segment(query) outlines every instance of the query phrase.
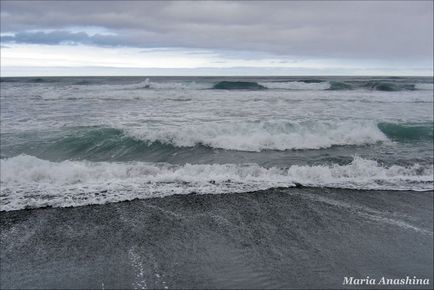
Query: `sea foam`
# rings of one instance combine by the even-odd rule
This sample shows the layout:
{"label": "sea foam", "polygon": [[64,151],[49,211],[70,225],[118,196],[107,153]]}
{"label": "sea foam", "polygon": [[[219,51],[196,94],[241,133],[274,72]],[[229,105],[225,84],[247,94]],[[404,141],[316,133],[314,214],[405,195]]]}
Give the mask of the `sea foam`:
{"label": "sea foam", "polygon": [[295,90],[325,90],[330,88],[330,83],[328,82],[312,82],[296,81],[293,81],[289,82],[260,82],[259,84],[269,89],[274,89]]}
{"label": "sea foam", "polygon": [[416,83],[415,86],[416,89],[419,90],[433,90],[434,84],[432,83]]}
{"label": "sea foam", "polygon": [[420,191],[433,189],[433,166],[423,166],[416,164],[408,167],[398,166],[385,167],[376,161],[364,159],[356,156],[351,163],[345,165],[329,164],[310,166],[293,165],[286,168],[267,168],[254,164],[194,164],[176,165],[164,163],[130,162],[103,162],[73,161],[53,162],[26,155],[22,155],[1,160],[1,210],[6,211],[22,209],[29,207],[42,207],[47,206],[60,207],[79,206],[91,204],[101,204],[143,198],[161,197],[176,194],[186,194],[194,192],[200,194],[227,193],[245,192],[278,187],[293,187],[297,183],[312,187],[326,187],[358,189],[408,190]]}
{"label": "sea foam", "polygon": [[327,148],[338,145],[356,145],[371,144],[389,140],[377,126],[375,122],[353,121],[341,121],[295,122],[281,120],[274,121],[210,123],[198,125],[188,125],[181,127],[166,127],[159,130],[146,127],[138,128],[126,128],[125,132],[132,137],[145,141],[169,144],[179,147],[188,147],[199,145],[230,150],[251,151],[301,149],[314,149]]}

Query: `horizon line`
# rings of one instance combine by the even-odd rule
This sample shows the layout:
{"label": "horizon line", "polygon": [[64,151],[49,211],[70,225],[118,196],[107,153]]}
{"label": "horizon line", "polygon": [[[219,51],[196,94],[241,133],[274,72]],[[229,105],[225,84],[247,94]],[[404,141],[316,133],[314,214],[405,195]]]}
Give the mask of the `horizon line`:
{"label": "horizon line", "polygon": [[50,75],[25,75],[3,76],[0,75],[0,78],[28,78],[32,77],[43,78],[57,78],[80,77],[427,77],[434,78],[434,74],[432,75],[344,75],[340,74],[332,75],[303,75],[298,75],[64,75],[60,76]]}

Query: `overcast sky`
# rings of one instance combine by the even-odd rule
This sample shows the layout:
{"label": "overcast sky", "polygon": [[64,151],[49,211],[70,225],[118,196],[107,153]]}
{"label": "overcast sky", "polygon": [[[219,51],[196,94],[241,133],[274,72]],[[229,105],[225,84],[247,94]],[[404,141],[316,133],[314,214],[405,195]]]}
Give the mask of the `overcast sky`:
{"label": "overcast sky", "polygon": [[297,75],[433,75],[433,1],[239,1],[169,2],[133,1],[1,1],[1,76],[27,75]]}

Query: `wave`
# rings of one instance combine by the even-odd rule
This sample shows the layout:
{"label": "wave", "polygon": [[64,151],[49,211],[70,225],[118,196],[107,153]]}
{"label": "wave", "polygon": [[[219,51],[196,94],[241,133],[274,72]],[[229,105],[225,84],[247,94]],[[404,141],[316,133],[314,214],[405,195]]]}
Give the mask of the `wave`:
{"label": "wave", "polygon": [[75,85],[79,85],[83,86],[85,85],[89,85],[94,84],[90,81],[86,80],[80,80],[73,83]]}
{"label": "wave", "polygon": [[217,83],[211,88],[215,89],[230,90],[261,90],[266,89],[266,87],[257,83],[257,82],[237,81],[221,81]]}
{"label": "wave", "polygon": [[303,80],[298,80],[299,82],[310,83],[319,83],[324,82],[324,80],[316,79],[301,79]]}
{"label": "wave", "polygon": [[0,83],[6,83],[10,82],[13,83],[18,82],[20,81],[15,78],[5,77],[0,77]]}
{"label": "wave", "polygon": [[292,90],[351,90],[356,89],[394,92],[395,91],[431,90],[433,89],[433,85],[428,83],[416,83],[418,84],[377,81],[370,81],[358,82],[350,81],[346,82],[342,81],[329,81],[312,79],[314,80],[281,81],[255,82],[220,82],[215,85],[214,88],[229,89],[265,89]]}
{"label": "wave", "polygon": [[350,90],[354,88],[349,84],[343,82],[331,81],[328,90]]}
{"label": "wave", "polygon": [[414,84],[410,83],[405,83],[377,81],[342,81],[300,80],[297,81],[283,81],[261,82],[258,83],[269,89],[298,90],[352,90],[357,89],[361,90],[390,91],[388,92],[401,91],[426,90],[433,90],[433,83],[418,83]]}
{"label": "wave", "polygon": [[148,142],[159,142],[163,144],[168,144],[178,147],[192,147],[198,145],[229,150],[250,151],[304,149],[320,149],[340,145],[360,145],[371,144],[389,140],[374,122],[338,121],[294,122],[282,120],[277,121],[238,122],[203,124],[199,126],[167,127],[159,129],[139,128],[124,129],[126,133],[131,137]]}
{"label": "wave", "polygon": [[234,90],[262,90],[266,89],[289,90],[352,90],[356,89],[363,90],[387,91],[391,92],[398,91],[429,90],[433,89],[433,83],[404,83],[400,82],[376,80],[362,81],[342,81],[311,79],[301,79],[292,81],[260,81],[256,82],[250,81],[221,81],[216,83],[199,81],[181,81],[157,82],[146,80],[142,82],[126,86],[133,89],[142,89],[147,88],[159,90],[192,90],[211,89]]}
{"label": "wave", "polygon": [[[155,160],[161,160],[183,149],[168,144],[164,144],[158,141],[152,142],[136,138],[128,135],[124,130],[107,127],[96,127],[86,127],[70,128],[60,131],[40,133],[36,132],[19,136],[20,142],[12,144],[6,151],[13,155],[18,154],[28,154],[53,160],[63,160],[70,159],[75,160],[86,159],[94,161],[140,160],[148,159]],[[1,149],[5,149],[5,144]],[[207,151],[207,148],[202,149]]]}
{"label": "wave", "polygon": [[132,89],[144,89],[167,90],[197,90],[210,89],[212,88],[212,84],[204,82],[187,81],[181,82],[173,82],[175,81],[169,82],[160,82],[148,81],[144,81],[134,85]]}
{"label": "wave", "polygon": [[239,90],[262,90],[266,89],[289,90],[352,90],[356,89],[363,90],[386,91],[390,92],[401,91],[426,90],[433,90],[433,83],[413,83],[389,82],[377,80],[363,81],[340,81],[311,79],[300,79],[302,80],[286,81],[261,81],[257,82],[245,81],[221,81],[213,84],[209,82],[197,82],[193,81],[173,82],[151,82],[147,83],[143,82],[135,85],[134,88],[169,89],[191,90],[206,89]]}
{"label": "wave", "polygon": [[151,153],[155,151],[166,152],[165,147],[158,144],[150,144],[125,135],[123,131],[115,128],[101,127],[85,127],[83,128],[75,128],[64,133],[57,137],[52,138],[42,144],[46,144],[43,148],[39,148],[41,152],[50,152],[51,155],[63,158],[94,158],[97,160],[114,160],[131,156],[136,156],[147,152]]}
{"label": "wave", "polygon": [[33,79],[28,79],[28,82],[31,83],[39,83],[50,82],[50,80],[42,78],[31,78]]}
{"label": "wave", "polygon": [[291,81],[289,82],[260,82],[259,84],[269,89],[273,89],[294,90],[325,90],[330,88],[330,84],[329,82],[321,81],[319,82],[315,81],[311,82],[305,81]]}
{"label": "wave", "polygon": [[[97,90],[121,91],[125,90],[127,91],[140,90],[193,90],[210,89],[212,86],[212,84],[206,82],[184,81],[153,81],[148,78],[142,81],[129,83],[111,83],[99,84],[93,88]],[[89,84],[95,84],[93,83],[88,83],[88,81],[74,82],[73,85],[78,86],[82,86],[89,91]]]}
{"label": "wave", "polygon": [[398,91],[429,90],[433,90],[433,84],[424,82],[425,80],[408,80],[399,78],[363,79],[340,78],[332,79],[330,77],[322,79],[310,79],[296,78],[284,80],[280,80],[265,78],[261,80],[251,81],[239,81],[202,79],[200,78],[187,80],[151,79],[145,78],[141,79],[115,78],[109,80],[102,78],[73,78],[63,77],[59,78],[53,77],[36,77],[32,78],[0,78],[1,83],[16,82],[34,84],[49,85],[55,83],[61,83],[72,86],[74,89],[81,88],[89,90],[94,84],[97,89],[118,90],[141,90],[145,89],[158,90],[196,90],[211,89],[234,90],[262,90],[267,89],[288,90],[368,90],[393,92]]}
{"label": "wave", "polygon": [[415,85],[415,89],[420,90],[433,90],[434,86],[434,84],[432,83],[416,83]]}
{"label": "wave", "polygon": [[[14,83],[18,82],[23,83],[52,83],[57,82],[57,79],[54,77],[46,77],[48,78],[38,77],[1,77],[0,80],[0,82],[10,82]],[[59,80],[62,80],[63,78],[64,77],[60,77]]]}
{"label": "wave", "polygon": [[411,90],[415,90],[415,84],[407,84],[395,83],[379,81],[369,81],[365,83],[364,82],[363,86],[369,89],[380,91],[396,91]]}
{"label": "wave", "polygon": [[11,152],[31,154],[38,156],[48,156],[57,160],[74,159],[107,160],[138,160],[151,157],[156,160],[163,156],[178,152],[183,148],[194,147],[201,152],[213,149],[259,152],[269,150],[279,151],[292,150],[307,150],[324,149],[336,146],[359,146],[391,141],[403,142],[424,141],[433,140],[433,123],[379,123],[363,121],[339,121],[293,122],[282,120],[281,121],[225,123],[212,123],[179,127],[155,127],[155,124],[144,124],[141,128],[80,127],[44,134],[40,141],[34,142],[41,134],[20,137],[24,142],[19,145],[15,144]]}
{"label": "wave", "polygon": [[423,167],[417,164],[409,167],[395,166],[385,167],[375,161],[356,157],[348,165],[328,165],[306,166],[294,165],[287,168],[266,168],[253,164],[238,165],[234,164],[199,164],[173,165],[162,163],[133,162],[123,163],[75,161],[52,162],[25,155],[1,160],[1,210],[6,211],[49,206],[56,207],[65,207],[116,202],[141,198],[161,197],[176,194],[186,194],[194,192],[200,194],[247,192],[277,187],[293,187],[299,184],[311,187],[326,187],[356,189],[411,190],[419,191],[432,190],[433,180],[433,167]]}
{"label": "wave", "polygon": [[395,123],[388,123],[384,122],[378,124],[378,128],[388,137],[393,140],[399,141],[422,140],[433,140],[433,123],[405,123],[401,124]]}

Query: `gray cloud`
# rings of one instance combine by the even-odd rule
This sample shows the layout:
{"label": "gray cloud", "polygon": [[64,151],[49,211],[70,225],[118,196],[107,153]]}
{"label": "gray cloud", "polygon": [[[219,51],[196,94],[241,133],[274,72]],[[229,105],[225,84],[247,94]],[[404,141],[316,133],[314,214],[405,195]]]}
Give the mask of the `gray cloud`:
{"label": "gray cloud", "polygon": [[[30,67],[26,68],[25,76],[81,76],[85,75],[106,76],[165,76],[169,75],[176,76],[244,76],[277,76],[300,75],[313,75],[311,76],[325,75],[385,75],[383,74],[402,76],[414,75],[418,76],[425,75],[430,75],[431,71],[424,68],[414,68],[410,71],[405,67],[394,69],[392,74],[389,68],[383,68],[379,67],[374,69],[334,68],[308,69],[301,67],[288,68],[262,67],[242,67],[220,68],[211,68],[207,67],[197,68],[141,68],[119,67],[102,67],[98,66],[92,67],[82,67],[78,70],[71,70],[71,67],[64,67],[60,66],[52,67]],[[2,68],[2,75],[7,76],[22,76],[23,72],[22,67],[12,67],[6,69]]]}
{"label": "gray cloud", "polygon": [[33,32],[18,32],[13,35],[9,35],[1,36],[1,41],[5,43],[10,42],[18,43],[39,44],[47,44],[51,45],[64,44],[87,44],[105,46],[120,46],[126,44],[122,39],[116,36],[99,34],[91,35],[85,32],[72,32],[68,31],[56,30],[57,31],[45,32],[41,31]]}
{"label": "gray cloud", "polygon": [[[368,58],[406,60],[414,59],[432,61],[433,45],[433,1],[354,1],[300,2],[296,1],[280,2],[263,1],[251,2],[244,1],[194,2],[88,1],[58,1],[1,1],[1,32],[15,34],[1,37],[3,42],[58,44],[63,42],[89,44],[140,47],[185,47],[189,48],[243,51],[255,51],[274,54],[331,58]],[[94,34],[89,36],[83,28],[83,32],[71,32],[70,27],[99,27],[109,30],[113,35]]]}

